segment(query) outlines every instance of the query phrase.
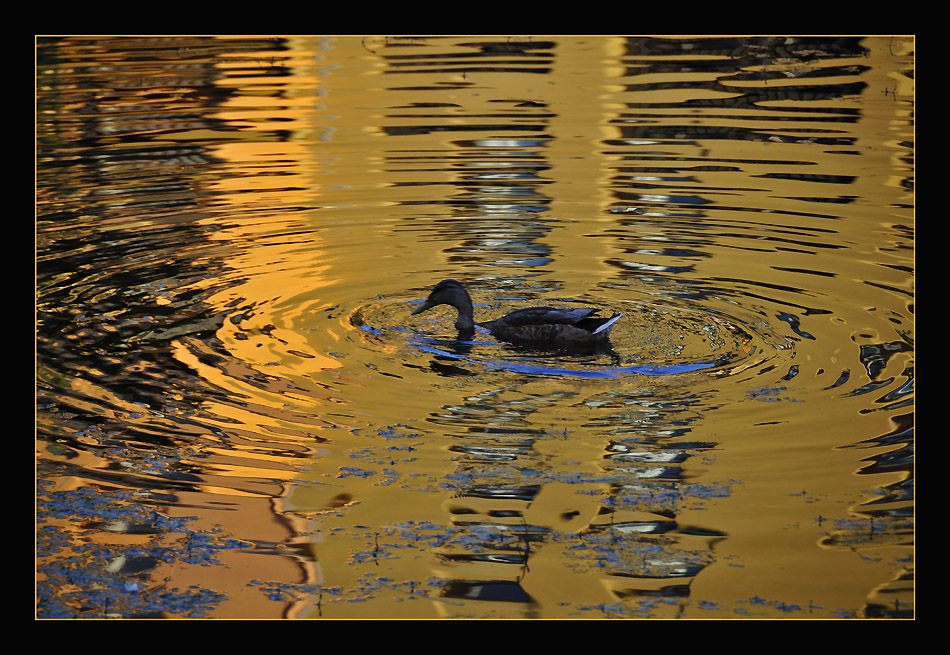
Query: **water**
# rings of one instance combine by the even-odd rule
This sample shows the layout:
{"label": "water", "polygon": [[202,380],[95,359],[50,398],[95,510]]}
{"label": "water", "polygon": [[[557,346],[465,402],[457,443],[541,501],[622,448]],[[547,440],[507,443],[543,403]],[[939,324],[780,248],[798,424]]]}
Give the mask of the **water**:
{"label": "water", "polygon": [[[38,617],[377,618],[844,618],[913,616],[913,40],[909,38],[613,38],[603,37],[283,38],[73,38],[37,41],[36,417]],[[474,296],[477,320],[530,304],[581,305],[625,314],[606,349],[586,352],[509,347],[484,332],[460,339],[449,308],[409,316],[436,281],[462,279]]]}

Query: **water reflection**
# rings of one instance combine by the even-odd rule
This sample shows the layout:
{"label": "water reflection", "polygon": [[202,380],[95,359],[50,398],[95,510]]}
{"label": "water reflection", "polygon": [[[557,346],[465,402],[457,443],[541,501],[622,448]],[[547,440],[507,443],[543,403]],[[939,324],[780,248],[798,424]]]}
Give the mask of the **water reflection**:
{"label": "water reflection", "polygon": [[[86,38],[41,39],[37,49],[37,421],[39,613],[43,617],[184,616],[267,618],[906,616],[912,614],[913,235],[912,40],[894,38]],[[493,317],[519,306],[576,302],[626,314],[603,352],[542,352],[509,346],[482,332],[459,340],[450,311],[409,317],[421,291],[445,276],[466,280],[482,312]]]}
{"label": "water reflection", "polygon": [[[711,547],[725,535],[707,527],[679,525],[676,519],[680,507],[729,492],[686,483],[681,476],[688,459],[716,445],[682,441],[703,412],[697,411],[701,399],[679,401],[675,392],[665,404],[654,392],[609,392],[585,398],[569,387],[546,393],[526,393],[522,386],[483,393],[459,406],[445,408],[429,419],[454,431],[452,450],[461,454],[457,470],[445,479],[454,493],[444,506],[452,516],[452,528],[440,544],[439,556],[449,562],[456,577],[470,568],[481,573],[477,580],[455,578],[444,585],[442,596],[485,599],[485,594],[507,590],[506,601],[525,603],[525,616],[533,616],[535,602],[519,583],[531,574],[532,562],[543,549],[563,549],[564,564],[573,571],[599,571],[613,581],[613,592],[620,597],[688,598],[690,582],[712,559]],[[533,428],[532,414],[565,406],[579,408],[597,408],[599,417],[582,426],[586,433],[612,435],[603,452],[593,449],[576,461],[561,459],[571,449],[562,447],[579,435]],[[561,603],[573,603],[574,595],[565,588]],[[601,463],[595,468],[582,464],[599,458]],[[494,570],[497,579],[485,580],[487,571]]]}

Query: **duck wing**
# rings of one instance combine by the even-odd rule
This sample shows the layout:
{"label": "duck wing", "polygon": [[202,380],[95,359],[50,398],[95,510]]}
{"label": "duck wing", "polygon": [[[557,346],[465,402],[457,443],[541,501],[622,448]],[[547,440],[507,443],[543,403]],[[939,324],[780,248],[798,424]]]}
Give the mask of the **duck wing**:
{"label": "duck wing", "polygon": [[543,307],[532,307],[516,310],[496,320],[479,323],[490,330],[497,326],[518,327],[537,325],[576,325],[597,314],[597,310],[592,308],[565,308]]}

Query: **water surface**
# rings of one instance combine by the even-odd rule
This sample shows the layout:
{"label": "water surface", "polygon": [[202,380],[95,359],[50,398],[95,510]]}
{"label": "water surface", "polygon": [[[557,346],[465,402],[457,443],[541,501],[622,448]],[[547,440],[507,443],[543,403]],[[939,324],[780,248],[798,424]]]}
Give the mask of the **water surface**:
{"label": "water surface", "polygon": [[[41,38],[37,44],[37,615],[41,617],[378,618],[848,618],[913,616],[913,40],[909,38],[618,38],[606,37],[272,38],[73,38]],[[459,337],[449,308],[409,315],[437,281],[464,280],[483,319],[529,304],[592,306],[624,314],[607,348],[589,352],[515,348],[484,332]]]}

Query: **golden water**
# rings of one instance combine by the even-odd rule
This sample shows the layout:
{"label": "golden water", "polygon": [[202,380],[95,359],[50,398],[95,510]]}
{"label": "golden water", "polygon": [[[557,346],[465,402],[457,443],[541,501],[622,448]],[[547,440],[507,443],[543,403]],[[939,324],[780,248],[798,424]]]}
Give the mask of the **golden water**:
{"label": "golden water", "polygon": [[[583,37],[40,38],[37,47],[37,615],[42,617],[381,618],[759,618],[904,617],[913,616],[913,38],[623,38]],[[448,308],[409,316],[434,283],[449,277],[466,281],[483,318],[526,304],[584,304],[624,313],[603,353],[514,349],[483,333],[459,340]]]}

